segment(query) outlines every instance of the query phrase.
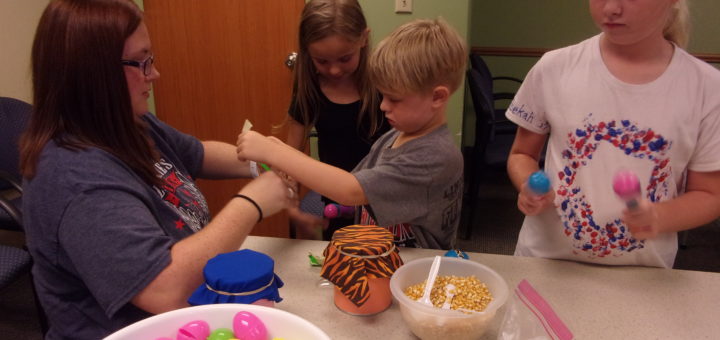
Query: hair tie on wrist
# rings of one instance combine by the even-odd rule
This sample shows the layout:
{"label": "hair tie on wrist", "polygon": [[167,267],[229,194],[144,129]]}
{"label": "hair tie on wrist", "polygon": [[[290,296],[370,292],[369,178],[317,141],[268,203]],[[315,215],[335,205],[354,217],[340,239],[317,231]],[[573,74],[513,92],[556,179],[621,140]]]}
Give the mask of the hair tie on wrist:
{"label": "hair tie on wrist", "polygon": [[237,197],[245,199],[253,205],[254,205],[258,212],[259,216],[257,223],[261,222],[261,221],[263,218],[263,213],[260,207],[254,200],[247,196],[242,194],[236,194],[232,197],[234,198]]}

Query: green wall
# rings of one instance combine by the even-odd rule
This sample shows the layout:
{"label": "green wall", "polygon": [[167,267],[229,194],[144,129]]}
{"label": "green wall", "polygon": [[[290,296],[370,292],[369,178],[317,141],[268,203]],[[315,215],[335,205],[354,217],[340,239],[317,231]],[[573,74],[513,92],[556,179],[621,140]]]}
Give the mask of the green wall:
{"label": "green wall", "polygon": [[[471,22],[469,34],[472,46],[543,48],[553,49],[576,43],[599,32],[589,15],[588,0],[474,0],[471,6]],[[720,0],[689,0],[692,31],[688,51],[696,53],[720,53],[720,25],[716,24],[720,8]],[[492,72],[498,75],[524,76],[537,59],[528,57],[487,57],[486,60]]]}
{"label": "green wall", "polygon": [[[375,45],[400,25],[411,20],[421,18],[434,18],[441,16],[464,37],[468,37],[470,14],[470,0],[448,0],[444,1],[430,0],[413,0],[413,12],[409,14],[394,12],[394,1],[386,0],[359,0],[371,30],[371,41]],[[460,144],[463,120],[464,85],[452,97],[448,106],[448,125],[451,131],[456,137],[456,143]]]}
{"label": "green wall", "polygon": [[473,1],[471,11],[471,28],[470,33],[472,46],[532,47],[555,48],[571,44],[591,35],[596,31],[587,10],[588,0],[500,0],[488,1]]}
{"label": "green wall", "polygon": [[[472,47],[509,47],[554,49],[579,42],[598,33],[599,29],[594,24],[589,13],[588,0],[475,0],[471,2],[469,36]],[[688,50],[692,53],[713,53],[720,54],[720,25],[716,24],[720,8],[720,0],[689,0],[692,30]],[[511,76],[522,79],[537,61],[537,57],[510,57],[488,56],[484,58],[494,76]],[[465,110],[466,126],[473,126],[474,117],[471,105],[466,98]],[[498,82],[497,91],[514,92],[518,87],[508,82]],[[465,143],[471,144],[473,132],[468,130],[465,135]],[[713,65],[720,68],[720,64]]]}
{"label": "green wall", "polygon": [[698,53],[720,53],[720,25],[717,24],[720,11],[720,1],[714,0],[690,0],[689,4],[691,15],[691,37],[688,51]]}

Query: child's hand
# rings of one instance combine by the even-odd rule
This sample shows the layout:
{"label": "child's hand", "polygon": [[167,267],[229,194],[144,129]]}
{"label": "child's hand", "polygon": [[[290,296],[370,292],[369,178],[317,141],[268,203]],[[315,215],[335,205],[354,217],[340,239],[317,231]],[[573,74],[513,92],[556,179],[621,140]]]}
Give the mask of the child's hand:
{"label": "child's hand", "polygon": [[519,210],[527,216],[533,216],[539,214],[550,207],[555,206],[553,205],[555,195],[553,190],[548,191],[546,194],[540,195],[535,194],[527,187],[527,183],[523,183],[519,194],[517,203]]}
{"label": "child's hand", "polygon": [[624,209],[622,217],[628,227],[633,237],[639,240],[642,240],[654,238],[659,234],[658,222],[659,222],[656,205],[647,200],[639,200],[638,206],[632,209]]}
{"label": "child's hand", "polygon": [[284,172],[277,169],[273,171],[284,181],[288,188],[289,193],[289,197],[294,200],[293,206],[298,206],[300,197],[298,196],[299,190],[299,185],[297,181],[293,178],[288,175]]}
{"label": "child's hand", "polygon": [[266,156],[273,153],[278,144],[277,138],[271,137],[266,137],[254,131],[248,131],[238,135],[237,144],[237,149],[238,159],[242,161],[249,160],[260,162],[267,162]]}
{"label": "child's hand", "polygon": [[284,172],[279,170],[275,170],[278,174],[285,182],[291,190],[292,189],[295,193],[299,193],[299,184],[295,179]]}
{"label": "child's hand", "polygon": [[327,229],[328,221],[320,217],[302,211],[297,207],[292,207],[288,208],[288,213],[289,214],[291,227],[294,228],[296,238],[303,239],[322,240],[322,230]]}

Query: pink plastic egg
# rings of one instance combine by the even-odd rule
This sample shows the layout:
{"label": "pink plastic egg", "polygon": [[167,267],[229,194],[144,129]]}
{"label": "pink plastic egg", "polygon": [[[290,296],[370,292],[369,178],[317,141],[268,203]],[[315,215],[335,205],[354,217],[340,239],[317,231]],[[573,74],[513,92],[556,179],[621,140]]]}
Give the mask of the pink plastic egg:
{"label": "pink plastic egg", "polygon": [[252,313],[245,311],[241,311],[234,316],[233,323],[233,330],[236,337],[243,340],[267,340],[268,335],[266,327],[260,319]]}
{"label": "pink plastic egg", "polygon": [[210,334],[210,328],[208,323],[204,321],[200,320],[196,320],[188,323],[180,328],[177,333],[176,340],[205,340]]}
{"label": "pink plastic egg", "polygon": [[632,198],[639,195],[641,191],[640,184],[639,180],[637,176],[634,172],[628,170],[624,170],[616,173],[613,179],[613,189],[617,195],[624,199]]}

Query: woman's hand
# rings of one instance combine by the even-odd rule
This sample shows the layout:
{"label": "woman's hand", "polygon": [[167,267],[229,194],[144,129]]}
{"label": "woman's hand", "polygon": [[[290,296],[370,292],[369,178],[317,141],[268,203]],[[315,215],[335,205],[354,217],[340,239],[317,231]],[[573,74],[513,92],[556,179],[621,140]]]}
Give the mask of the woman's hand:
{"label": "woman's hand", "polygon": [[272,171],[262,173],[262,174],[247,184],[239,193],[247,196],[251,198],[259,205],[264,217],[272,215],[290,206],[297,199],[296,195],[279,175]]}
{"label": "woman's hand", "polygon": [[519,191],[517,205],[520,211],[524,213],[527,216],[533,216],[541,213],[550,207],[554,207],[554,201],[555,195],[553,190],[548,191],[546,194],[540,195],[535,194],[527,187],[527,183],[523,183],[520,192]]}
{"label": "woman's hand", "polygon": [[656,205],[647,200],[639,200],[637,207],[630,209],[624,209],[622,217],[630,232],[635,239],[642,240],[654,238],[659,234],[659,223],[658,214],[656,209]]}

